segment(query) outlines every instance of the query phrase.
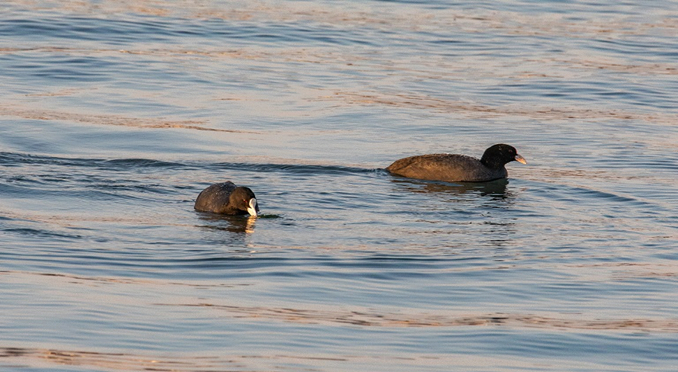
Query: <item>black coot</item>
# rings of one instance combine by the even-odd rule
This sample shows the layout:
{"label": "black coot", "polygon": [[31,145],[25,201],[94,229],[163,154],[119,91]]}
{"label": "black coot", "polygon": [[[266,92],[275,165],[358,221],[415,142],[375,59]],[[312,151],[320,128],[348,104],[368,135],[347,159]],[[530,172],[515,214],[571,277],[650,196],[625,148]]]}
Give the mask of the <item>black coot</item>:
{"label": "black coot", "polygon": [[506,144],[496,144],[487,149],[480,160],[469,156],[457,154],[434,154],[408,157],[398,160],[385,169],[392,174],[410,178],[451,182],[485,182],[505,178],[509,175],[504,165],[514,160],[527,165],[525,158],[519,155],[514,147]]}
{"label": "black coot", "polygon": [[251,216],[256,217],[259,211],[255,195],[252,190],[246,187],[238,187],[233,183],[229,181],[226,182],[213,184],[201,192],[197,197],[194,208],[198,211],[234,215],[239,214],[243,215],[248,214]]}

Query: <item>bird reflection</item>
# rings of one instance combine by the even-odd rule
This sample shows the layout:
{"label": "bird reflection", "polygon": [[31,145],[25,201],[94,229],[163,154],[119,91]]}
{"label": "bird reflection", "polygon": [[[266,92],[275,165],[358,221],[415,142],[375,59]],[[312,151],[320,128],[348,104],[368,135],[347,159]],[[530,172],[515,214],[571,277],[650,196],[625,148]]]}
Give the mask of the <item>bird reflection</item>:
{"label": "bird reflection", "polygon": [[210,224],[201,226],[201,227],[215,230],[221,230],[233,233],[248,234],[253,233],[257,217],[245,217],[237,215],[227,215],[212,213],[199,213],[199,218]]}
{"label": "bird reflection", "polygon": [[454,194],[461,195],[470,193],[474,194],[478,194],[482,196],[489,196],[498,199],[505,199],[512,196],[510,192],[506,190],[509,182],[506,178],[488,182],[474,183],[452,183],[432,181],[427,181],[408,179],[393,179],[392,182],[400,187],[404,187],[408,191],[416,193],[435,193]]}

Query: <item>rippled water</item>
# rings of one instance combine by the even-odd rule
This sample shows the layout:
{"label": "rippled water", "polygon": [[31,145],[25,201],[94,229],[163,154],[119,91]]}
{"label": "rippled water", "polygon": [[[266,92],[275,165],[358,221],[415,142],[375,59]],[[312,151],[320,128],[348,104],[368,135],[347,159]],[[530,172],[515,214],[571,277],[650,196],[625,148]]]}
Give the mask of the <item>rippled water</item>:
{"label": "rippled water", "polygon": [[[22,371],[454,371],[675,371],[678,346],[678,144],[678,5],[671,1],[629,1],[613,3],[562,1],[140,1],[8,0],[0,6],[0,369]],[[459,185],[394,178],[382,170],[395,159],[416,154],[450,152],[480,156],[485,148],[500,141],[516,146],[529,165],[509,164],[509,181]],[[217,217],[193,211],[194,198],[207,184],[227,180],[253,188],[261,205],[262,218]]]}

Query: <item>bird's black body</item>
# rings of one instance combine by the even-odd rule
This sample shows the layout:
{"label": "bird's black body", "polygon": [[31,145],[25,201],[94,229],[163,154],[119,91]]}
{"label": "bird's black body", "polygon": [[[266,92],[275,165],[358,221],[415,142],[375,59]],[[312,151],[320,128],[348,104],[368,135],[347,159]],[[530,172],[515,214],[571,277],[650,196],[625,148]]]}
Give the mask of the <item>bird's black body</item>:
{"label": "bird's black body", "polygon": [[485,182],[505,178],[509,175],[504,164],[514,160],[525,164],[526,162],[522,156],[518,155],[515,148],[509,145],[497,144],[487,149],[480,160],[469,156],[457,154],[434,154],[415,156],[399,159],[385,169],[395,175],[411,178],[427,180],[433,180],[451,182]]}
{"label": "bird's black body", "polygon": [[246,187],[238,187],[233,183],[228,181],[226,182],[213,184],[201,192],[197,197],[194,208],[198,211],[233,215],[240,214],[244,215],[248,214],[256,216],[259,211],[255,195],[252,190]]}

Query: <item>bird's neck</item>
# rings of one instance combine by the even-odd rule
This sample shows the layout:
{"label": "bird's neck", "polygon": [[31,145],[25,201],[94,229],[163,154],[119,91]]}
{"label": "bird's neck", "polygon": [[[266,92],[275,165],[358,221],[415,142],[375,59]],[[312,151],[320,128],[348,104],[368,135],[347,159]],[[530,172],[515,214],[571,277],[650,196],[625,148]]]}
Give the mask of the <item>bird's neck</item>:
{"label": "bird's neck", "polygon": [[500,161],[496,160],[492,160],[484,156],[483,156],[480,161],[482,164],[491,169],[499,169],[503,167],[504,165],[505,164]]}

